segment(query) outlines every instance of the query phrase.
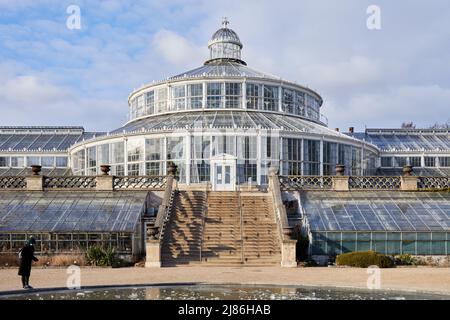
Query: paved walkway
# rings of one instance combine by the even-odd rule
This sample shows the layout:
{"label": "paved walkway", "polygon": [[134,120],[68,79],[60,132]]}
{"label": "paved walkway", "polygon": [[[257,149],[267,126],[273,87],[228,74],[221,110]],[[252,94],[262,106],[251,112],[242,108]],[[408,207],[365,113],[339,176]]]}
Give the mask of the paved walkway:
{"label": "paved walkway", "polygon": [[[328,268],[324,267],[308,268],[297,268],[293,269],[276,267],[177,267],[160,269],[130,268],[113,269],[109,268],[81,268],[81,286],[168,283],[225,283],[298,285],[356,287],[365,289],[368,277],[367,269],[349,268]],[[381,269],[381,288],[385,289],[436,292],[450,294],[450,268],[416,267],[418,268],[405,268]],[[45,269],[35,268],[32,271],[30,284],[36,288],[65,287],[67,278],[66,269],[52,268]],[[21,290],[20,278],[17,274],[17,269],[0,269],[0,291]]]}

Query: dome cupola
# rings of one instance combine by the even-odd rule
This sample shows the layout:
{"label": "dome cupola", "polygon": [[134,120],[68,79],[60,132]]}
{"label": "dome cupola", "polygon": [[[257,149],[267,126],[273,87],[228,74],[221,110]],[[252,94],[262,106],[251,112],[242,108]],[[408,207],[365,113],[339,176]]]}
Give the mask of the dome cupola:
{"label": "dome cupola", "polygon": [[241,51],[243,46],[236,32],[229,28],[228,27],[229,22],[225,16],[222,22],[222,28],[216,31],[211,38],[208,43],[208,47],[210,51],[209,59],[204,63],[207,64],[220,63],[224,61],[230,61],[246,65],[246,63],[241,60]]}

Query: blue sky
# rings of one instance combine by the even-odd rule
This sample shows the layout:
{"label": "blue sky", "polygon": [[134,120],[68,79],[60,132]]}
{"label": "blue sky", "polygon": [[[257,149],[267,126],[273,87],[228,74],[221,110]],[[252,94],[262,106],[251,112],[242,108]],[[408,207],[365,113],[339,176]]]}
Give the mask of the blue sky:
{"label": "blue sky", "polygon": [[[322,1],[201,0],[189,1],[92,1],[0,0],[0,125],[81,125],[90,130],[114,130],[126,121],[128,93],[140,85],[186,71],[201,65],[207,56],[207,40],[220,25],[221,17],[227,16],[244,45],[243,57],[249,66],[313,88],[324,97],[323,113],[329,118],[329,126],[345,129],[351,125],[362,131],[366,127],[399,127],[403,121],[414,121],[420,128],[450,120],[450,2],[443,0],[417,1],[368,1],[362,0]],[[381,30],[371,31],[366,28],[366,9],[371,3],[381,7]],[[72,4],[80,5],[81,13],[81,30],[70,30],[66,28],[67,7]]]}

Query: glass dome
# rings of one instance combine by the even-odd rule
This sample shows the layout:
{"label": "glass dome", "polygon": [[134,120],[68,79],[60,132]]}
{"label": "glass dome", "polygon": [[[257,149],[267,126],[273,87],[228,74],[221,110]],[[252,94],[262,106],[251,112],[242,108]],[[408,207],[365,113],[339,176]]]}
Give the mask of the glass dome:
{"label": "glass dome", "polygon": [[228,27],[229,21],[224,17],[222,24],[222,28],[221,28],[215,32],[208,43],[208,47],[210,51],[210,55],[209,60],[204,63],[206,64],[213,63],[213,62],[225,60],[232,60],[240,63],[245,64],[245,62],[241,60],[241,50],[243,46],[236,32],[229,28]]}

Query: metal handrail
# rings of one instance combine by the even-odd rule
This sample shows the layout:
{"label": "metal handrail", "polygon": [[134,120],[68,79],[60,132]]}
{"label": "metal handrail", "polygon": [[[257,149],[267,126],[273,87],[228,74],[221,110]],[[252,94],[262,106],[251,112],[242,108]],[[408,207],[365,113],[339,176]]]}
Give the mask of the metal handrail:
{"label": "metal handrail", "polygon": [[202,234],[201,238],[200,249],[200,262],[202,261],[203,249],[204,241],[204,237],[205,231],[204,233],[206,218],[208,210],[208,201],[209,183],[210,183],[209,180],[206,184],[205,193],[205,203],[203,212],[202,217],[202,229],[201,234]]}
{"label": "metal handrail", "polygon": [[244,241],[243,232],[244,234],[243,225],[243,214],[241,196],[241,188],[239,183],[238,181],[237,187],[238,199],[238,203],[240,214],[240,221],[241,239],[241,262],[244,263],[245,263],[244,256]]}
{"label": "metal handrail", "polygon": [[159,228],[159,240],[162,241],[164,236],[165,229],[168,221],[170,217],[170,213],[173,205],[174,197],[176,191],[172,191],[169,199],[168,204],[165,209],[164,216],[164,217]]}

